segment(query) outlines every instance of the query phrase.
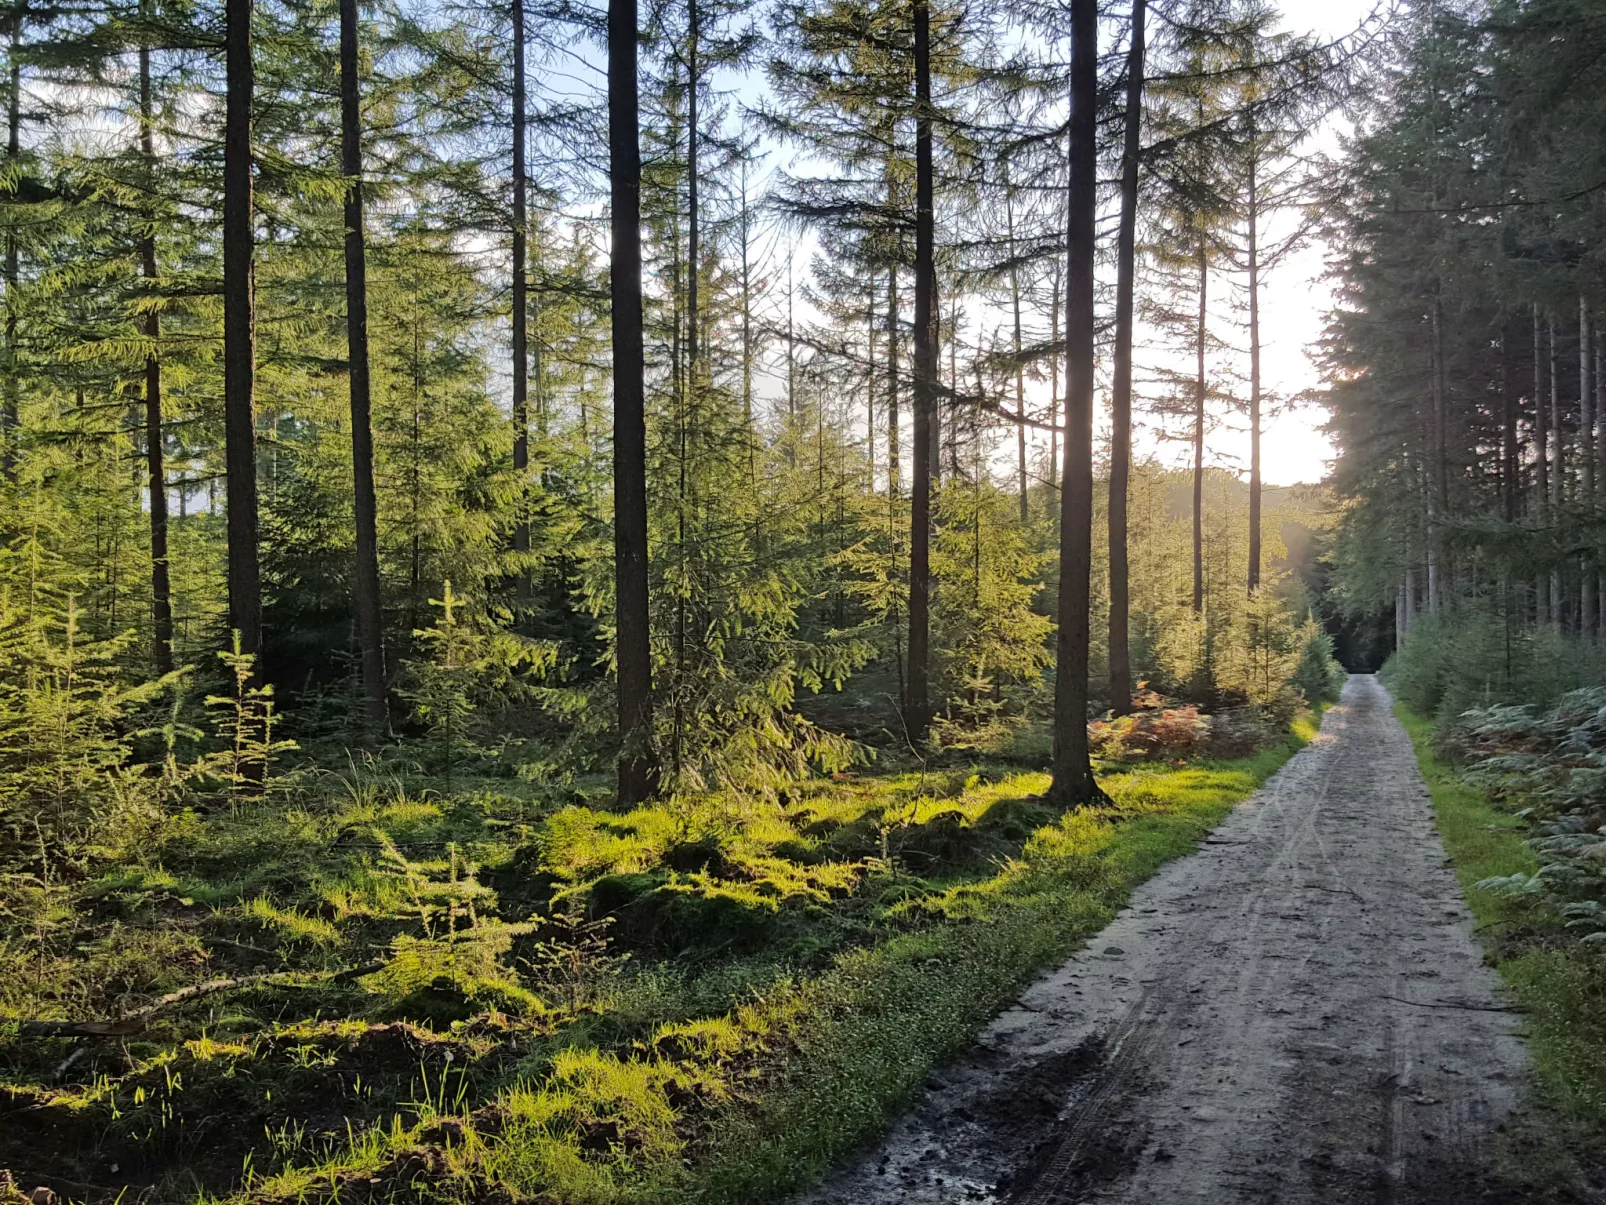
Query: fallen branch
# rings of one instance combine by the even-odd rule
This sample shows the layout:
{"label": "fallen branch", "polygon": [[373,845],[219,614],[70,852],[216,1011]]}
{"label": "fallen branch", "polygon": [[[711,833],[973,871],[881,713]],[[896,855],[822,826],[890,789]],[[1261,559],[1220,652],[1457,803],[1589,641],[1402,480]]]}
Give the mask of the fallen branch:
{"label": "fallen branch", "polygon": [[[133,1037],[144,1032],[150,1020],[169,1008],[211,995],[301,976],[305,972],[282,971],[249,976],[208,980],[164,995],[146,1007],[115,1021],[25,1021],[19,1025],[21,1036],[44,1037]],[[322,981],[330,983],[350,982],[384,969],[385,962],[373,962],[327,974]]]}

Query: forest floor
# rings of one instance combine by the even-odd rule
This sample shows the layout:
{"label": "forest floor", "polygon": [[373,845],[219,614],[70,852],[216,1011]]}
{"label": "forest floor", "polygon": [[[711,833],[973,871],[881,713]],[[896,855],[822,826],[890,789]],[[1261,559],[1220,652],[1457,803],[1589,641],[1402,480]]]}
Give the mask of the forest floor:
{"label": "forest floor", "polygon": [[1250,1202],[1423,1205],[1540,1199],[1533,1188],[1514,1188],[1502,1138],[1525,1112],[1528,1057],[1516,1032],[1522,1020],[1487,967],[1441,841],[1411,743],[1377,678],[1356,675],[1312,742],[1211,834],[1198,854],[1173,862],[1136,892],[1129,906],[1080,953],[1032,986],[984,1032],[977,1053],[928,1080],[925,1097],[886,1140],[804,1199],[809,1205],[980,1202]]}
{"label": "forest floor", "polygon": [[916,1097],[930,1069],[961,1055],[1038,968],[1056,965],[1115,917],[1136,885],[1189,851],[1315,734],[1308,714],[1250,744],[1101,769],[1108,805],[1062,812],[1042,798],[1050,780],[1029,757],[916,768],[881,765],[795,784],[773,799],[717,794],[620,811],[605,780],[433,777],[402,761],[349,764],[310,757],[247,796],[200,798],[60,881],[13,888],[0,915],[0,1205],[15,1205],[37,1186],[80,1203],[307,1205],[533,1201],[729,1205],[780,1199],[873,1138]]}

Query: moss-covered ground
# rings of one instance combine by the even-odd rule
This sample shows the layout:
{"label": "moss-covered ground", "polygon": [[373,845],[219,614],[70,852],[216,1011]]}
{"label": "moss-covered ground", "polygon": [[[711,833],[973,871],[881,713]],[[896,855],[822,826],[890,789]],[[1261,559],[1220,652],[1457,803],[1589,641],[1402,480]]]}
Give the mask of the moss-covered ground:
{"label": "moss-covered ground", "polygon": [[[802,783],[775,801],[714,796],[623,812],[610,809],[602,784],[548,789],[502,780],[454,785],[374,766],[292,780],[267,795],[176,817],[149,837],[140,857],[72,887],[43,886],[0,980],[0,1168],[76,1200],[756,1202],[785,1192],[879,1130],[938,1062],[956,1056],[1033,970],[1060,959],[1111,919],[1136,885],[1198,841],[1312,734],[1309,716],[1282,743],[1241,761],[1117,769],[1102,776],[1111,806],[1061,813],[1041,800],[1047,775],[1000,766],[858,775]],[[30,1021],[118,1022],[107,1036],[52,1036]]]}

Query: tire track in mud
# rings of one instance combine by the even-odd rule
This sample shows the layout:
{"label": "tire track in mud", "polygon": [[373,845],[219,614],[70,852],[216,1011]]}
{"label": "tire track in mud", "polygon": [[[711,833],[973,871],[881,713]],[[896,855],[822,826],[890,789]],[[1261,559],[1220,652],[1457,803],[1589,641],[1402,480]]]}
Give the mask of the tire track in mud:
{"label": "tire track in mud", "polygon": [[1196,854],[1166,866],[1084,951],[1034,984],[985,1031],[972,1057],[931,1077],[925,1097],[879,1148],[855,1159],[796,1205],[993,1205],[1239,1205],[1455,1205],[1504,1199],[1488,1174],[1495,1142],[1526,1073],[1526,1058],[1432,825],[1430,804],[1409,742],[1376,678],[1354,676],[1313,742],[1223,823]]}

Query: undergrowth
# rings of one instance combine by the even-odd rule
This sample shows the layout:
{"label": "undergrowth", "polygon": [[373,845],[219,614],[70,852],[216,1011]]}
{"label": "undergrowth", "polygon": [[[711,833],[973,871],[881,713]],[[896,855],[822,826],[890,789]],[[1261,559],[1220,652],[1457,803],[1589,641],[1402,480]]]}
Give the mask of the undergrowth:
{"label": "undergrowth", "polygon": [[[1114,766],[1103,778],[1112,806],[1063,814],[1041,801],[1047,775],[985,766],[807,780],[768,800],[716,793],[628,812],[606,810],[604,784],[443,780],[384,763],[312,775],[279,792],[227,792],[155,829],[113,869],[33,896],[13,890],[0,998],[0,1167],[78,1200],[376,1201],[380,1200],[751,1201],[784,1192],[877,1131],[938,1062],[959,1052],[1032,970],[1057,960],[1111,919],[1135,885],[1191,846],[1310,736],[1314,722],[1302,718],[1289,739],[1235,762]],[[112,1027],[100,1036],[49,1028],[87,1020]]]}

